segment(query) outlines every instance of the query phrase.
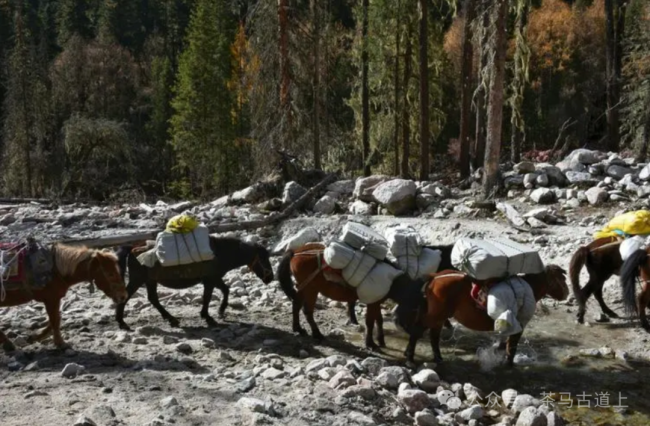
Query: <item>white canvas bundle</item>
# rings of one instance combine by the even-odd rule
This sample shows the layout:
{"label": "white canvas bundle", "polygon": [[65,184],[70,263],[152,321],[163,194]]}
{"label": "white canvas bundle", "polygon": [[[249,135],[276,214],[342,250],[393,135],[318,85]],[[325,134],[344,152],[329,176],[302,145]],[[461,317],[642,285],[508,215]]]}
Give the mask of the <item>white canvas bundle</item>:
{"label": "white canvas bundle", "polygon": [[397,258],[404,256],[409,256],[418,257],[422,250],[423,243],[420,235],[415,229],[409,226],[399,226],[397,227],[388,229],[386,232],[386,239],[388,242],[390,252]]}
{"label": "white canvas bundle", "polygon": [[452,250],[451,261],[455,268],[466,273],[476,279],[481,280],[513,276],[519,274],[536,274],[544,271],[544,265],[538,252],[531,248],[507,239],[481,240],[462,238],[457,241]]}
{"label": "white canvas bundle", "polygon": [[648,246],[646,238],[641,236],[635,236],[626,239],[620,244],[619,249],[620,254],[623,261],[626,261],[629,256],[633,253],[638,250],[644,250]]}
{"label": "white canvas bundle", "polygon": [[508,336],[514,334],[520,333],[534,315],[536,306],[536,301],[532,289],[528,283],[519,277],[512,277],[495,285],[489,290],[487,300],[487,313],[495,322],[495,332],[502,336]]}
{"label": "white canvas bundle", "polygon": [[355,254],[355,250],[346,244],[338,242],[333,242],[328,245],[323,254],[325,262],[332,268],[341,270],[351,263]]}
{"label": "white canvas bundle", "polygon": [[401,270],[405,271],[412,279],[423,278],[433,273],[437,272],[441,261],[441,251],[427,248],[423,248],[419,256],[403,256],[397,257],[397,263]]}
{"label": "white canvas bundle", "polygon": [[376,302],[384,298],[388,293],[395,278],[404,273],[403,271],[399,270],[384,262],[378,262],[373,268],[363,281],[357,288],[357,296],[362,303],[368,304]]}
{"label": "white canvas bundle", "polygon": [[342,276],[347,283],[353,287],[358,287],[377,263],[376,259],[360,251],[355,251],[353,259],[342,271]]}
{"label": "white canvas bundle", "polygon": [[213,259],[214,255],[210,246],[210,236],[208,228],[204,225],[200,225],[189,233],[183,234],[164,231],[158,234],[156,240],[155,250],[158,260],[162,266],[173,266],[189,264]]}
{"label": "white canvas bundle", "polygon": [[371,228],[361,224],[353,222],[349,222],[342,228],[341,240],[352,247],[368,254],[378,260],[384,260],[388,252],[388,247],[385,239]]}

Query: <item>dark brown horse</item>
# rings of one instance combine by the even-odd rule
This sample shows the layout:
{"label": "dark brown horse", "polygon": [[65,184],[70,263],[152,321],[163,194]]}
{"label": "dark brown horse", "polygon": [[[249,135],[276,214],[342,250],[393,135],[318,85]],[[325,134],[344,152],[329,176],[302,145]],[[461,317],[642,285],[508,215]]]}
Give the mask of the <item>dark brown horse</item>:
{"label": "dark brown horse", "polygon": [[[641,326],[650,333],[650,323],[647,318],[645,309],[650,306],[650,258],[648,255],[650,248],[643,250],[638,250],[631,254],[623,264],[621,269],[620,280],[622,289],[624,305],[627,313],[631,315],[638,314],[640,319]],[[642,289],[640,294],[636,298],[636,287],[637,279],[640,279]]]}
{"label": "dark brown horse", "polygon": [[[579,307],[577,318],[578,323],[584,323],[584,318],[586,311],[586,302],[593,293],[603,313],[612,318],[620,317],[606,305],[603,298],[603,284],[613,275],[618,275],[623,262],[619,250],[620,244],[624,239],[615,236],[597,239],[584,246],[580,247],[574,254],[570,262],[569,273],[573,293]],[[584,287],[580,289],[579,277],[582,266],[586,266],[590,278]]]}
{"label": "dark brown horse", "polygon": [[[428,327],[430,331],[430,338],[435,362],[442,362],[439,341],[444,322],[449,318],[453,317],[467,328],[478,331],[494,331],[494,321],[485,310],[480,308],[470,294],[473,282],[472,277],[457,271],[447,270],[432,275],[431,280],[420,290],[404,298],[405,302],[398,305],[395,321],[397,326],[405,330],[409,335],[409,341],[405,354],[408,362],[413,364],[416,344]],[[569,291],[565,278],[566,272],[557,265],[547,265],[543,274],[526,275],[522,277],[531,287],[537,302],[547,295],[557,300],[564,300],[568,297]],[[508,366],[512,366],[518,342],[522,333],[507,337],[506,358]]]}
{"label": "dark brown horse", "polygon": [[138,254],[147,250],[147,246],[136,249],[130,246],[122,246],[118,252],[121,274],[129,272],[128,299],[116,306],[116,319],[121,329],[130,330],[129,326],[124,322],[124,310],[127,301],[142,285],[146,284],[148,300],[173,327],[178,327],[181,323],[163,307],[158,299],[157,288],[158,283],[165,287],[172,289],[185,289],[203,283],[204,290],[202,308],[199,315],[211,326],[216,325],[216,321],[210,316],[208,310],[214,289],[218,288],[224,294],[218,312],[219,317],[223,319],[228,304],[229,288],[223,281],[223,276],[232,269],[246,265],[266,284],[270,283],[274,276],[269,253],[265,248],[258,244],[250,244],[235,238],[219,238],[210,236],[210,245],[214,256],[214,260],[188,265],[164,267],[157,262],[152,268],[142,265],[137,259]]}
{"label": "dark brown horse", "polygon": [[[41,288],[34,287],[7,289],[0,306],[18,306],[29,302],[33,300],[44,303],[49,320],[49,324],[37,335],[30,338],[30,343],[41,341],[52,334],[55,345],[59,348],[67,347],[60,330],[61,317],[60,312],[60,302],[72,285],[88,281],[92,282],[116,303],[120,303],[126,300],[127,294],[124,282],[120,274],[117,257],[113,253],[81,247],[56,244],[51,247],[54,261],[53,278]],[[5,351],[14,351],[16,346],[0,331],[0,343]]]}
{"label": "dark brown horse", "polygon": [[[453,250],[454,244],[449,245],[431,246],[426,246],[422,248],[426,248],[441,251],[441,262],[437,270],[456,270],[456,268],[452,265],[451,260],[451,251]],[[356,301],[348,302],[348,312],[349,322],[352,324],[358,325],[355,309],[356,305]],[[451,324],[447,321],[444,327],[451,328]]]}
{"label": "dark brown horse", "polygon": [[[325,264],[322,256],[326,246],[319,243],[309,243],[295,250],[288,250],[279,264],[277,272],[281,288],[292,302],[293,331],[303,335],[307,334],[300,324],[299,315],[301,307],[311,328],[313,338],[320,340],[324,339],[314,319],[314,310],[319,293],[335,301],[352,303],[358,300],[357,290],[339,280],[330,282],[323,268]],[[373,331],[376,323],[378,331],[377,339],[380,347],[385,347],[385,343],[381,305],[386,299],[391,299],[399,303],[403,296],[408,294],[409,289],[419,289],[424,284],[424,280],[411,280],[408,275],[404,273],[395,278],[389,292],[382,300],[367,305],[365,345],[368,349],[377,350],[378,346],[373,339]],[[292,275],[296,279],[295,289],[292,279]]]}

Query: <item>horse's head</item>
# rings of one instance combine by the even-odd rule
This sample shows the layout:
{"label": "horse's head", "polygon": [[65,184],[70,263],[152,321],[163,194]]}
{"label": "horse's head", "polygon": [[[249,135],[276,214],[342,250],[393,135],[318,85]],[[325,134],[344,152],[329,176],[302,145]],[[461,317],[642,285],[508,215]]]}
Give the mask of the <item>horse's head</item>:
{"label": "horse's head", "polygon": [[388,297],[397,302],[397,307],[394,313],[394,323],[396,327],[409,334],[413,333],[418,334],[424,330],[421,319],[426,315],[427,303],[423,287],[428,286],[428,280],[421,279],[413,280],[405,273],[396,278],[393,283]]}
{"label": "horse's head", "polygon": [[101,290],[117,304],[124,303],[127,299],[128,295],[118,262],[118,258],[113,252],[105,251],[93,250],[88,265],[88,273],[91,281]]}
{"label": "horse's head", "polygon": [[547,290],[547,294],[554,299],[560,301],[566,300],[569,295],[569,288],[566,281],[566,270],[557,265],[550,264],[545,267]]}
{"label": "horse's head", "polygon": [[247,267],[256,274],[265,284],[269,284],[274,278],[274,272],[270,260],[270,255],[267,249],[258,244],[252,245],[252,257]]}

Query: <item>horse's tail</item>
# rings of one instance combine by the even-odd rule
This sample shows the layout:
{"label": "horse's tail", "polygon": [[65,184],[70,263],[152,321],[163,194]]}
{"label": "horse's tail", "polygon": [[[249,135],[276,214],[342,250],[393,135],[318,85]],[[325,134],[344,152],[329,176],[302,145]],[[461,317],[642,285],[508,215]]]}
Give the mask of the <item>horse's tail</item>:
{"label": "horse's tail", "polygon": [[120,247],[117,252],[118,262],[119,267],[122,280],[126,279],[125,278],[128,257],[131,253],[133,246],[124,245]]}
{"label": "horse's tail", "polygon": [[589,259],[590,253],[590,249],[586,246],[581,246],[574,254],[571,259],[569,267],[569,274],[574,296],[577,302],[582,305],[586,302],[582,295],[579,280],[580,272]]}
{"label": "horse's tail", "polygon": [[639,274],[641,265],[648,260],[648,256],[646,250],[635,250],[622,265],[620,275],[620,281],[622,288],[622,293],[625,310],[631,316],[636,314],[636,279]]}
{"label": "horse's tail", "polygon": [[293,250],[289,249],[284,255],[278,266],[277,271],[277,278],[283,291],[290,300],[295,300],[297,296],[297,293],[294,287],[290,265],[292,259],[294,255]]}

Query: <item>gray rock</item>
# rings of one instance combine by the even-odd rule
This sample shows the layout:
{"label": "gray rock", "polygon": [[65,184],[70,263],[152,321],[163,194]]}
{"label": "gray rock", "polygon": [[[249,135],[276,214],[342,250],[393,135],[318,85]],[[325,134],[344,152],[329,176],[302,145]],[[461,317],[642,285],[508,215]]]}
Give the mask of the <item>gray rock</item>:
{"label": "gray rock", "polygon": [[436,201],[437,197],[433,195],[426,193],[421,193],[416,195],[416,207],[420,210],[424,210]]}
{"label": "gray rock", "polygon": [[522,174],[533,173],[535,170],[535,165],[533,162],[527,161],[523,161],[513,166],[513,170],[518,174]]}
{"label": "gray rock", "polygon": [[551,411],[546,415],[547,419],[547,426],[564,426],[565,424],[564,420],[563,419],[559,414],[554,411]]}
{"label": "gray rock", "polygon": [[516,426],[547,426],[547,416],[534,407],[528,407],[522,411],[517,420]]}
{"label": "gray rock", "polygon": [[177,351],[184,354],[191,354],[193,351],[192,346],[185,342],[180,342],[182,343],[178,343],[175,347],[176,351]]}
{"label": "gray rock", "polygon": [[524,176],[523,184],[526,189],[531,189],[535,187],[535,183],[538,176],[538,174],[536,173],[529,173]]}
{"label": "gray rock", "polygon": [[244,393],[250,391],[257,385],[255,377],[248,377],[240,382],[237,386],[237,390]]}
{"label": "gray rock", "polygon": [[282,370],[280,370],[272,367],[267,369],[261,374],[262,379],[263,378],[269,380],[275,380],[283,377],[287,374]]}
{"label": "gray rock", "polygon": [[482,418],[485,414],[484,410],[481,406],[477,404],[470,407],[460,412],[455,416],[459,419],[465,422],[469,422],[471,420],[477,420]]}
{"label": "gray rock", "polygon": [[337,200],[333,197],[329,195],[325,195],[317,201],[313,209],[315,213],[329,214],[333,213],[336,207],[336,202]]}
{"label": "gray rock", "polygon": [[647,164],[647,165],[643,167],[639,173],[639,179],[643,180],[644,181],[649,181],[650,179],[650,164]]}
{"label": "gray rock", "polygon": [[265,401],[255,398],[249,397],[243,397],[238,400],[237,405],[244,409],[254,413],[266,413],[270,411],[270,403],[266,403]]}
{"label": "gray rock", "polygon": [[566,176],[569,182],[573,184],[583,184],[588,185],[594,184],[598,182],[598,180],[594,178],[591,174],[583,172],[567,171]]}
{"label": "gray rock", "polygon": [[346,388],[352,386],[356,384],[356,380],[349,370],[341,370],[332,377],[328,383],[330,387],[335,389],[342,388]]}
{"label": "gray rock", "polygon": [[505,189],[520,188],[524,186],[524,180],[525,176],[523,175],[515,175],[513,176],[505,177],[504,182]]}
{"label": "gray rock", "polygon": [[547,174],[546,173],[542,173],[538,175],[536,179],[535,184],[540,187],[547,187],[550,185],[550,181]]}
{"label": "gray rock", "polygon": [[373,192],[374,199],[388,210],[392,215],[403,215],[413,210],[415,206],[415,196],[417,188],[414,182],[410,180],[400,179],[394,179],[380,184]]}
{"label": "gray rock", "polygon": [[160,406],[164,409],[170,408],[171,407],[178,406],[179,404],[177,400],[174,396],[170,396],[163,398],[160,402]]}
{"label": "gray rock", "polygon": [[410,379],[408,371],[402,367],[394,366],[389,366],[381,369],[375,381],[381,386],[387,389],[397,389],[400,383],[406,382],[410,382]]}
{"label": "gray rock", "polygon": [[568,155],[567,159],[575,161],[582,164],[588,165],[600,162],[605,156],[601,152],[585,149],[576,149]]}
{"label": "gray rock", "polygon": [[536,171],[545,173],[548,176],[550,185],[555,186],[562,187],[568,185],[568,180],[564,174],[559,168],[552,165],[548,163],[540,163],[535,165]]}
{"label": "gray rock", "polygon": [[69,363],[64,366],[64,368],[61,373],[62,377],[69,378],[73,378],[80,374],[81,374],[85,371],[85,367],[75,363]]}
{"label": "gray rock", "polygon": [[438,420],[436,416],[432,411],[426,409],[415,413],[414,419],[417,426],[438,426]]}
{"label": "gray rock", "polygon": [[376,391],[372,387],[364,385],[352,385],[342,391],[341,396],[345,398],[353,398],[358,397],[369,400],[376,396]]}
{"label": "gray rock", "polygon": [[390,180],[390,177],[383,175],[374,175],[369,177],[361,178],[357,179],[353,193],[354,197],[360,200],[368,202],[374,201],[373,192],[378,186],[380,184],[386,181]]}
{"label": "gray rock", "polygon": [[282,200],[283,204],[287,205],[292,203],[296,201],[303,195],[308,191],[295,181],[291,181],[286,184],[283,193]]}
{"label": "gray rock", "polygon": [[350,204],[349,209],[350,213],[357,215],[370,215],[374,214],[374,209],[372,205],[365,202],[361,200],[357,200]]}
{"label": "gray rock", "polygon": [[338,193],[342,195],[348,195],[352,194],[355,188],[355,182],[352,180],[340,180],[328,185],[326,190]]}
{"label": "gray rock", "polygon": [[556,196],[555,192],[548,188],[537,188],[530,194],[530,198],[535,202],[539,204],[547,204],[552,203],[556,201]]}
{"label": "gray rock", "polygon": [[517,390],[511,389],[507,389],[503,391],[502,390],[501,397],[502,399],[506,408],[510,408],[513,404],[518,394]]}
{"label": "gray rock", "polygon": [[377,375],[381,369],[387,366],[386,360],[379,358],[373,357],[369,357],[364,359],[361,363],[362,367],[371,375]]}
{"label": "gray rock", "polygon": [[590,204],[596,206],[600,205],[606,201],[609,197],[609,193],[605,189],[598,187],[593,187],[584,192],[587,199]]}
{"label": "gray rock", "polygon": [[537,407],[540,405],[540,401],[530,395],[526,394],[520,394],[522,395],[517,395],[512,405],[512,411],[516,413],[520,413],[524,411],[527,407]]}
{"label": "gray rock", "polygon": [[261,191],[261,187],[258,183],[248,187],[234,193],[232,195],[230,198],[230,202],[234,204],[248,204],[256,202],[260,200],[263,195],[263,191]]}
{"label": "gray rock", "polygon": [[648,198],[646,197],[650,196],[650,185],[642,185],[644,186],[640,186],[637,190],[637,196],[640,198]]}
{"label": "gray rock", "polygon": [[[377,424],[374,419],[362,413],[355,411],[353,411],[348,414],[348,420],[352,422],[353,424],[366,425],[375,425]],[[347,421],[346,424],[348,424]]]}
{"label": "gray rock", "polygon": [[413,414],[414,413],[423,410],[431,405],[431,401],[428,396],[426,392],[418,389],[401,389],[398,393],[398,398],[403,405],[405,406],[409,413]]}
{"label": "gray rock", "polygon": [[74,423],[73,426],[97,426],[97,425],[93,420],[88,417],[84,415],[80,415]]}
{"label": "gray rock", "polygon": [[417,373],[412,376],[412,380],[418,387],[426,392],[431,393],[435,392],[440,384],[440,379],[438,375],[434,370],[428,369],[423,369]]}
{"label": "gray rock", "polygon": [[630,168],[614,164],[609,166],[606,171],[607,175],[616,179],[616,180],[620,180],[622,179],[627,175],[632,173],[632,170]]}
{"label": "gray rock", "polygon": [[317,371],[328,366],[329,364],[326,359],[322,358],[311,361],[305,368],[305,372],[308,373]]}

